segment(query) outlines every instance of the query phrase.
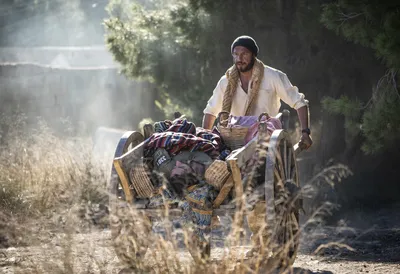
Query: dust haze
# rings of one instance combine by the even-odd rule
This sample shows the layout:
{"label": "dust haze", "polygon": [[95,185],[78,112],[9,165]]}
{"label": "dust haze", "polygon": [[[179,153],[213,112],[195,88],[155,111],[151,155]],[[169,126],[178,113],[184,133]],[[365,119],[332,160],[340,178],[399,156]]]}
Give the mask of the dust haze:
{"label": "dust haze", "polygon": [[37,0],[35,1],[3,1],[0,5],[0,104],[2,116],[6,116],[24,113],[27,117],[29,125],[34,125],[39,118],[45,120],[51,127],[61,134],[68,127],[69,133],[93,135],[99,127],[115,128],[123,131],[136,129],[141,120],[151,115],[151,86],[145,82],[136,82],[128,79],[119,73],[119,67],[106,47],[104,40],[104,29],[102,22],[107,15],[105,7],[109,1],[59,1]]}

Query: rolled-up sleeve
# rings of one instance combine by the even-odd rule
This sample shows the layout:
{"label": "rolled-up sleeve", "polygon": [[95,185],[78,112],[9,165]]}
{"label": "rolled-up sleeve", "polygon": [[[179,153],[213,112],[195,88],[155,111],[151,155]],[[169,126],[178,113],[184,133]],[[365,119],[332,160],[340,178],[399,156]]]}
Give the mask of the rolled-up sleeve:
{"label": "rolled-up sleeve", "polygon": [[295,109],[298,109],[302,107],[307,105],[307,102],[303,93],[300,93],[297,87],[292,85],[290,81],[285,73],[279,71],[278,73],[278,77],[276,85],[276,90],[279,97],[287,104],[291,107]]}
{"label": "rolled-up sleeve", "polygon": [[213,91],[212,95],[208,101],[206,106],[204,110],[203,111],[204,114],[210,114],[214,116],[216,116],[220,113],[222,109],[223,97],[224,92],[227,85],[227,80],[226,76],[223,76],[218,82],[216,86]]}

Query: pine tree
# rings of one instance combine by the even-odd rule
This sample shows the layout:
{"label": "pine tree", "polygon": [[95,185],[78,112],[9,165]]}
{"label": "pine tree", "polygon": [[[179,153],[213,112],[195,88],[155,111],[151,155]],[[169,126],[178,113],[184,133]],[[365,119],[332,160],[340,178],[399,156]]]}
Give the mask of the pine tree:
{"label": "pine tree", "polygon": [[[333,102],[331,97],[327,99],[325,107],[333,112],[344,114],[347,120],[352,121],[349,125],[348,130],[352,130],[351,126],[358,122],[360,123],[359,128],[365,139],[362,148],[366,153],[377,153],[393,147],[396,140],[400,140],[400,130],[398,126],[400,119],[400,97],[398,81],[399,80],[400,56],[400,5],[395,2],[369,1],[371,0],[357,1],[353,1],[339,0],[324,6],[322,16],[322,22],[329,29],[344,37],[348,40],[366,47],[372,48],[375,52],[377,57],[387,66],[387,72],[380,80],[371,94],[371,99],[366,103],[364,107],[358,107],[353,109],[356,115],[347,113],[345,105],[348,104],[348,98],[341,98]],[[341,105],[340,109],[333,107],[333,106]]]}

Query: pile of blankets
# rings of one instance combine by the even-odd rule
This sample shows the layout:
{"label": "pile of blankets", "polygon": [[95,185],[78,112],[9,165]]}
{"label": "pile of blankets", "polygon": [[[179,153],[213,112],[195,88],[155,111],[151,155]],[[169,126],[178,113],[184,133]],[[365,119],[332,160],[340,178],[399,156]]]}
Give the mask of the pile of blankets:
{"label": "pile of blankets", "polygon": [[167,121],[156,122],[154,126],[155,133],[145,141],[145,154],[152,154],[157,148],[165,148],[172,157],[182,151],[201,151],[207,153],[213,160],[218,159],[223,160],[227,153],[227,149],[224,145],[217,129],[209,130],[200,127],[196,127],[194,123],[190,122],[185,119],[178,119],[173,122]]}
{"label": "pile of blankets", "polygon": [[[161,121],[154,124],[155,133],[145,140],[144,145],[144,156],[147,158],[153,158],[153,170],[163,178],[158,181],[165,185],[165,187],[158,186],[160,190],[159,194],[150,198],[150,207],[158,207],[164,205],[165,200],[169,203],[177,204],[182,209],[183,214],[179,222],[182,226],[189,226],[193,228],[194,234],[200,242],[208,242],[211,230],[211,223],[213,208],[213,202],[217,196],[218,192],[213,186],[207,183],[204,177],[205,171],[214,160],[224,160],[232,152],[223,142],[218,130],[215,126],[212,131],[199,127],[185,119],[179,119],[172,121]],[[257,117],[245,118],[236,117],[231,120],[230,126],[237,126],[243,123],[250,127],[248,141],[257,134]],[[278,121],[268,121],[268,129],[271,133],[275,128],[281,127],[279,119]]]}
{"label": "pile of blankets", "polygon": [[144,157],[153,157],[153,171],[157,172],[163,179],[158,181],[163,183],[166,187],[160,187],[160,193],[150,198],[150,202],[149,207],[158,207],[164,205],[164,201],[177,204],[182,209],[183,213],[178,223],[184,227],[189,227],[193,229],[194,234],[200,242],[207,242],[211,231],[211,222],[213,209],[212,206],[218,192],[213,186],[207,183],[204,177],[205,171],[212,162],[217,159],[224,160],[231,152],[223,143],[217,129],[209,130],[199,127],[185,119],[178,119],[174,121],[161,121],[154,124],[155,133],[146,140],[144,146]]}

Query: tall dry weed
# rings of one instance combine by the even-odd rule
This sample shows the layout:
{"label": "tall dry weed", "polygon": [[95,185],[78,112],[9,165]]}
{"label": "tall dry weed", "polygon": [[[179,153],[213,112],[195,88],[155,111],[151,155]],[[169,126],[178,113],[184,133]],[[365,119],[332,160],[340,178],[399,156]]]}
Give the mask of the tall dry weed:
{"label": "tall dry weed", "polygon": [[[283,245],[277,245],[272,240],[276,237],[286,218],[284,214],[276,216],[275,224],[269,237],[262,245],[252,258],[245,257],[245,252],[253,247],[248,239],[251,233],[248,228],[245,221],[242,227],[240,218],[249,214],[247,207],[243,207],[228,218],[228,227],[219,228],[227,231],[222,240],[223,248],[219,247],[211,252],[211,257],[218,257],[217,261],[201,258],[200,250],[192,248],[197,245],[191,236],[193,231],[186,228],[175,228],[171,220],[173,215],[168,207],[156,218],[149,218],[145,215],[146,210],[140,210],[122,201],[118,201],[119,205],[112,215],[113,244],[119,257],[126,267],[126,273],[274,273],[290,273],[291,268],[286,268],[288,254],[293,241],[288,241]],[[284,207],[291,208],[300,199],[314,199],[321,185],[325,184],[331,187],[353,173],[346,166],[339,164],[327,167],[315,175],[312,179],[302,186],[298,192],[285,203]],[[307,215],[303,215],[299,228],[295,235],[291,235],[292,239],[299,238],[301,233],[312,234],[315,228],[322,225],[326,216],[331,214],[337,205],[327,200]],[[264,223],[258,233],[252,237],[263,239],[264,228],[271,227]],[[163,233],[155,233],[154,227],[162,228]],[[215,244],[211,238],[211,243],[214,248]],[[285,225],[291,225],[289,220]],[[320,251],[323,246],[316,250]],[[189,256],[187,250],[191,251]],[[245,195],[242,199],[244,203]]]}
{"label": "tall dry weed", "polygon": [[[17,268],[16,273],[73,273],[83,267],[75,264],[78,245],[74,242],[77,234],[82,233],[88,233],[90,227],[101,224],[101,228],[108,224],[108,209],[107,178],[109,174],[97,166],[92,157],[92,136],[76,134],[76,129],[72,128],[67,120],[61,121],[57,131],[40,118],[34,119],[21,113],[15,113],[14,115],[0,116],[0,247],[5,247],[25,245],[43,246],[43,252],[47,253],[46,244],[53,244],[62,249],[60,256],[53,254],[45,260],[40,256],[32,257],[31,261],[22,269]],[[88,250],[84,256],[90,257],[92,251]],[[92,259],[89,264],[96,264],[96,260]]]}
{"label": "tall dry weed", "polygon": [[66,127],[63,132],[54,132],[45,122],[38,119],[34,125],[27,123],[28,118],[22,114],[11,116],[1,117],[0,124],[1,131],[0,144],[0,209],[24,216],[32,216],[44,214],[58,207],[67,207],[83,201],[92,202],[98,202],[103,200],[108,196],[103,191],[106,185],[105,176],[91,164],[91,137],[70,137],[70,128]]}

